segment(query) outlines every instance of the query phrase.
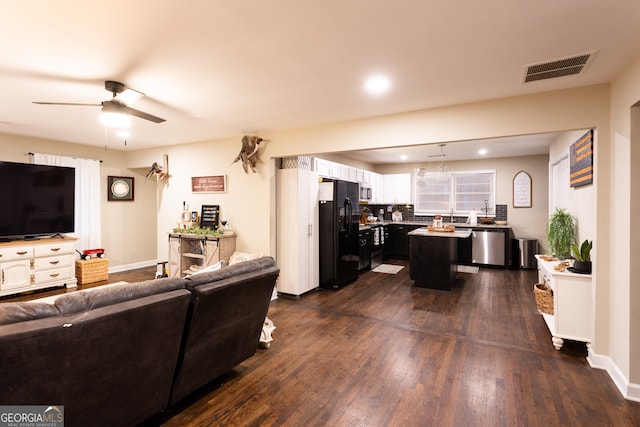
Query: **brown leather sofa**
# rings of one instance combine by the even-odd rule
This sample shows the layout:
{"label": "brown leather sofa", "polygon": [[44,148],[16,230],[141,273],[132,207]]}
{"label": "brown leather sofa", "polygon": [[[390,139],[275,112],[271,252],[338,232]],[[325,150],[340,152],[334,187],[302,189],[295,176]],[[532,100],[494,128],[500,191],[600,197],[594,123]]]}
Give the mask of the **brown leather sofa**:
{"label": "brown leather sofa", "polygon": [[0,402],[4,405],[64,405],[65,426],[134,426],[169,407],[253,355],[258,347],[261,330],[279,271],[272,257],[263,257],[185,279],[157,279],[136,283],[113,285],[66,293],[44,301],[0,304]]}

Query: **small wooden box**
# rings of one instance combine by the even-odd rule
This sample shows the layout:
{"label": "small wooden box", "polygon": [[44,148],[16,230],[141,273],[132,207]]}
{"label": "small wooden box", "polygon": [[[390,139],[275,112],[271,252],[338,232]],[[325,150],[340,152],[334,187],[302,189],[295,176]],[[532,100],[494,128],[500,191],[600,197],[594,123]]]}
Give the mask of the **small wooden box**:
{"label": "small wooden box", "polygon": [[108,260],[105,258],[93,258],[89,260],[75,260],[75,274],[79,284],[84,284],[107,280],[108,278]]}

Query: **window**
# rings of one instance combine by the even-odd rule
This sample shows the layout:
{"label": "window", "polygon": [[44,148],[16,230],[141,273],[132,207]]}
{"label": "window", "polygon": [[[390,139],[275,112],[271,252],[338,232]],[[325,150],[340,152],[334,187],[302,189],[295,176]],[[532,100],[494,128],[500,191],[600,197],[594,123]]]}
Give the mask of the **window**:
{"label": "window", "polygon": [[453,172],[449,174],[442,174],[438,172],[413,174],[414,190],[415,215],[449,214],[453,208],[454,214],[468,214],[473,208],[480,214],[485,214],[485,205],[489,208],[489,214],[493,214],[495,206],[495,188],[496,174],[495,170],[486,170],[482,171],[475,171]]}

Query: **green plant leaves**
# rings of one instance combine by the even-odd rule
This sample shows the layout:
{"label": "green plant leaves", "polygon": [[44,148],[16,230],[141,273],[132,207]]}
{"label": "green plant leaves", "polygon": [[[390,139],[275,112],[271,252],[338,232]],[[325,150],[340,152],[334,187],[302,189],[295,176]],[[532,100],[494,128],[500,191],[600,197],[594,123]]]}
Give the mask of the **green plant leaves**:
{"label": "green plant leaves", "polygon": [[576,231],[575,220],[572,215],[565,210],[558,207],[550,219],[547,230],[547,241],[550,252],[560,258],[567,258],[571,256],[572,247],[576,242]]}
{"label": "green plant leaves", "polygon": [[590,261],[590,254],[592,247],[592,241],[584,240],[581,245],[579,249],[576,243],[572,245],[572,251],[577,261],[584,262]]}

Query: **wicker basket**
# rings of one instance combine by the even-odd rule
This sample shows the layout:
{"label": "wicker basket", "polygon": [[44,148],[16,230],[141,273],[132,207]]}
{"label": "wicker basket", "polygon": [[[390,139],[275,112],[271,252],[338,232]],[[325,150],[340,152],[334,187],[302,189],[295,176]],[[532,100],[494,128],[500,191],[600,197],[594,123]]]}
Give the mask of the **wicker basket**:
{"label": "wicker basket", "polygon": [[79,284],[84,284],[107,280],[108,278],[108,259],[93,258],[89,260],[76,260],[75,265],[75,273]]}
{"label": "wicker basket", "polygon": [[543,283],[538,283],[534,285],[534,291],[535,299],[538,310],[542,313],[553,315],[554,313],[554,302],[553,291],[549,288]]}

